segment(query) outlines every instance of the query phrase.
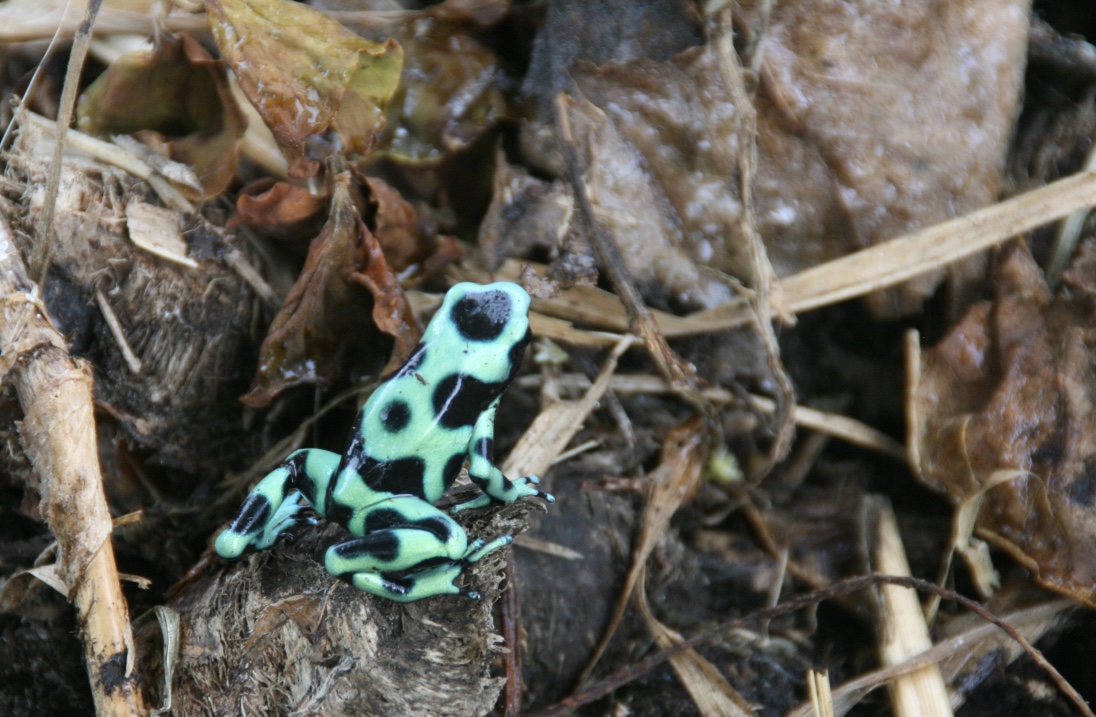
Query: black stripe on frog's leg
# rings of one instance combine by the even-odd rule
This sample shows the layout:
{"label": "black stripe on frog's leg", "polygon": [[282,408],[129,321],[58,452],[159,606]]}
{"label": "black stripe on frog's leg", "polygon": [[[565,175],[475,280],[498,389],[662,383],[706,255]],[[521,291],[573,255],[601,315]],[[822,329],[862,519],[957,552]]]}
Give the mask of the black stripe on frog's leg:
{"label": "black stripe on frog's leg", "polygon": [[352,560],[362,557],[371,557],[378,561],[389,563],[396,559],[399,555],[400,549],[400,539],[393,531],[385,530],[371,533],[359,538],[355,538],[335,545],[331,548],[341,559]]}
{"label": "black stripe on frog's leg", "polygon": [[256,534],[262,530],[270,516],[272,511],[272,507],[269,500],[263,495],[252,493],[245,500],[228,530],[239,535],[249,535]]}
{"label": "black stripe on frog's leg", "polygon": [[484,382],[464,373],[454,373],[446,376],[436,384],[432,397],[432,403],[438,424],[450,430],[474,425],[487,406],[502,394],[506,387],[504,382]]}
{"label": "black stripe on frog's leg", "polygon": [[475,443],[474,450],[477,454],[489,462],[493,462],[493,438],[489,436],[483,436]]}
{"label": "black stripe on frog's leg", "polygon": [[497,339],[505,328],[512,314],[512,302],[509,295],[502,291],[494,291],[471,293],[461,298],[453,307],[450,315],[453,324],[462,337],[470,341],[487,342]]}
{"label": "black stripe on frog's leg", "polygon": [[432,534],[442,543],[447,543],[452,535],[450,525],[444,520],[436,518],[426,518],[418,520],[408,520],[399,511],[390,509],[379,509],[368,512],[364,524],[365,534],[397,527],[406,527],[419,529]]}
{"label": "black stripe on frog's leg", "polygon": [[415,579],[413,575],[408,575],[393,573],[381,573],[381,577],[385,584],[385,588],[395,594],[402,595],[408,594],[415,587]]}

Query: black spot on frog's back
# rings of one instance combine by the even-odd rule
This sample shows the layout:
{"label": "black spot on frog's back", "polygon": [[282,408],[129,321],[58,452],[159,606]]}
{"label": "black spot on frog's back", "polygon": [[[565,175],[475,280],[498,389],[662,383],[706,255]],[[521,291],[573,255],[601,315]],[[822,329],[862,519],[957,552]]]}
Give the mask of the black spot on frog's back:
{"label": "black spot on frog's back", "polygon": [[1070,502],[1080,506],[1091,507],[1096,500],[1096,456],[1091,456],[1084,461],[1082,473],[1066,487],[1066,494]]}
{"label": "black spot on frog's back", "polygon": [[421,458],[412,456],[390,460],[378,460],[362,454],[356,467],[358,473],[369,487],[378,491],[384,491],[397,495],[412,495],[424,499],[424,485],[425,461]]}
{"label": "black spot on frog's back", "polygon": [[492,341],[498,338],[509,321],[512,313],[512,303],[509,295],[501,291],[494,290],[486,292],[469,294],[461,298],[453,307],[451,314],[452,322],[460,334],[466,339],[472,341]]}
{"label": "black spot on frog's back", "polygon": [[411,417],[411,409],[408,403],[399,399],[394,399],[382,407],[379,415],[381,423],[385,430],[391,433],[397,433],[403,430],[409,424]]}
{"label": "black spot on frog's back", "polygon": [[436,384],[432,397],[432,403],[439,425],[449,429],[455,429],[474,425],[487,406],[499,396],[505,388],[505,383],[484,382],[466,374],[454,373],[446,376]]}

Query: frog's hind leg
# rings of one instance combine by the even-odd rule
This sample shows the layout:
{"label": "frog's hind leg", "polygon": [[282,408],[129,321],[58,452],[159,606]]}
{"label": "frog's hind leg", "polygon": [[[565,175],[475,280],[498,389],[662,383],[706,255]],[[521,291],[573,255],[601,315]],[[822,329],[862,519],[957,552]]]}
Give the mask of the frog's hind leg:
{"label": "frog's hind leg", "polygon": [[322,514],[322,505],[328,484],[341,459],[339,454],[317,449],[305,449],[294,452],[279,466],[260,481],[247,497],[229,526],[218,537],[215,544],[216,553],[225,558],[235,558],[249,550],[264,549],[271,546],[281,534],[302,520],[296,515],[302,507],[299,502],[302,497]]}
{"label": "frog's hind leg", "polygon": [[328,572],[370,593],[405,602],[442,594],[471,594],[455,585],[454,581],[466,565],[511,542],[509,535],[486,544],[481,540],[469,542],[465,530],[447,514],[425,501],[412,496],[399,495],[370,506],[365,510],[360,527],[361,536],[331,546],[324,557]]}
{"label": "frog's hind leg", "polygon": [[433,596],[455,594],[477,600],[481,598],[480,592],[456,586],[455,581],[467,565],[476,562],[491,552],[512,543],[512,536],[506,535],[487,543],[482,540],[476,540],[469,544],[462,559],[446,562],[419,570],[396,574],[366,571],[354,573],[350,577],[350,582],[360,590],[399,602],[410,602]]}
{"label": "frog's hind leg", "polygon": [[350,576],[350,581],[357,589],[398,602],[411,602],[438,595],[456,594],[478,600],[481,595],[476,591],[459,588],[454,582],[465,566],[458,562],[451,562],[413,574],[389,574],[370,572],[360,572]]}

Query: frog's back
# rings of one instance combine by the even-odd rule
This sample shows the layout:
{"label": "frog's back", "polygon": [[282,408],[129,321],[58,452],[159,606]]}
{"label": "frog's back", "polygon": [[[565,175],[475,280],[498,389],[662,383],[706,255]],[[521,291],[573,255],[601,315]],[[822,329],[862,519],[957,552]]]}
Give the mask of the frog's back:
{"label": "frog's back", "polygon": [[490,409],[518,370],[529,337],[528,318],[529,296],[515,284],[502,283],[485,286],[458,284],[449,293],[407,362],[376,390],[364,407],[347,452],[347,463],[373,490],[414,494],[435,503],[455,479],[464,461],[476,422]]}

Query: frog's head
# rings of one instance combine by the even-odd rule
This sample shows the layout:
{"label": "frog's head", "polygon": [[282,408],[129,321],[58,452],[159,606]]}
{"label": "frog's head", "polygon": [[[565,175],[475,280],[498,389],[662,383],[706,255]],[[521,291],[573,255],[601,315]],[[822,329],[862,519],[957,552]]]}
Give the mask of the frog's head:
{"label": "frog's head", "polygon": [[447,293],[438,314],[448,319],[444,325],[436,321],[431,323],[430,330],[442,332],[454,331],[464,340],[474,344],[483,344],[498,350],[508,351],[520,345],[523,350],[529,339],[528,311],[531,299],[526,291],[515,283],[501,282],[485,285],[464,282],[453,286]]}

